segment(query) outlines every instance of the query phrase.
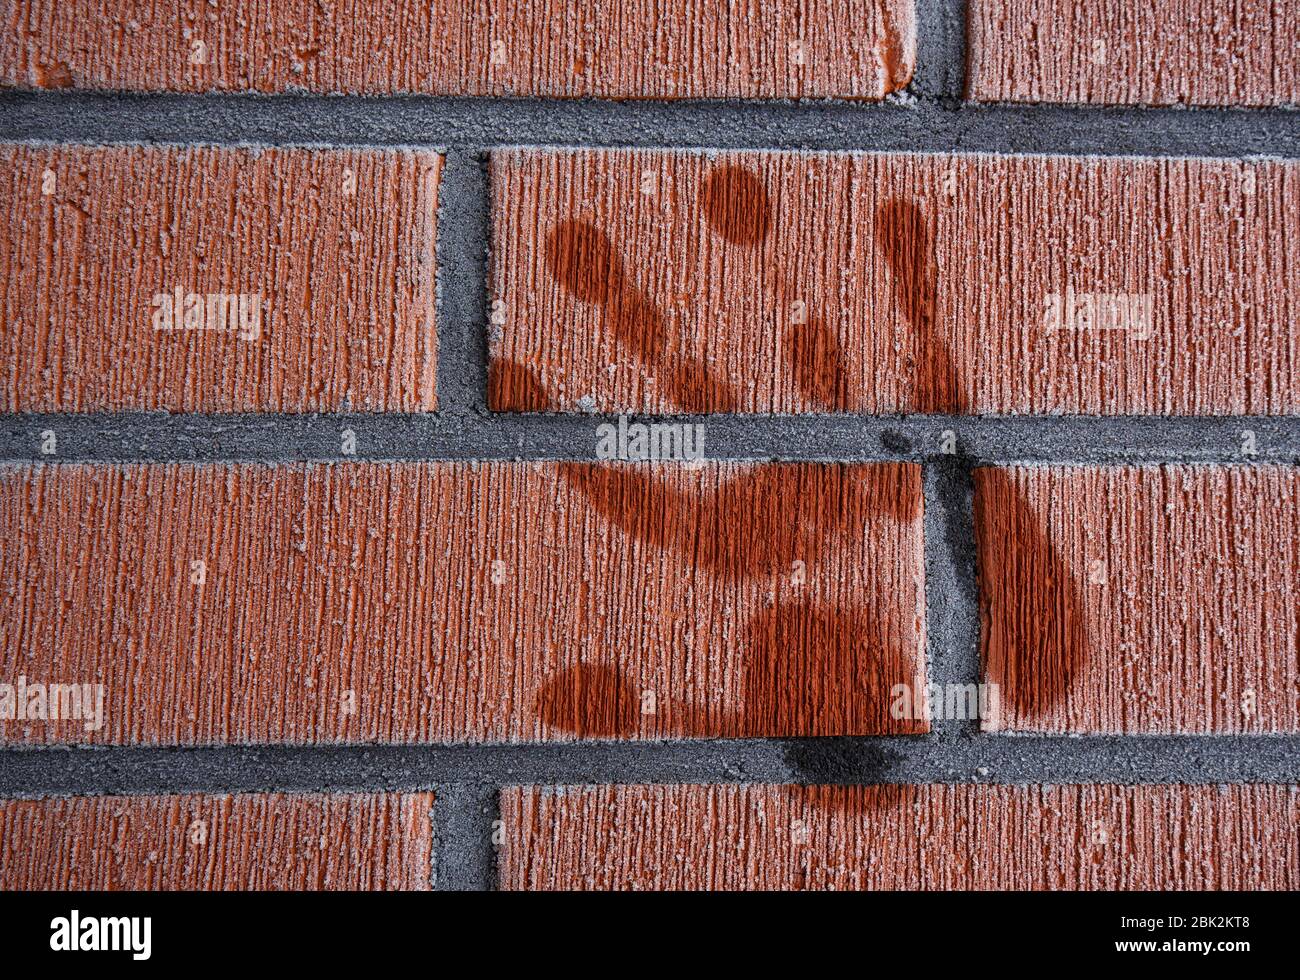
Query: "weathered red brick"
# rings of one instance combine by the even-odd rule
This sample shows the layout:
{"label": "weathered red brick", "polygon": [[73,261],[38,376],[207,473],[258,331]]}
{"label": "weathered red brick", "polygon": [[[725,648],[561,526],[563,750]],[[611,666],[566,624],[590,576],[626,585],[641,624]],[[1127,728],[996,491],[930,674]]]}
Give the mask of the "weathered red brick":
{"label": "weathered red brick", "polygon": [[435,5],[407,0],[343,0],[326,6],[306,0],[159,3],[155,0],[119,0],[109,10],[91,0],[58,3],[15,0],[0,45],[0,84],[34,87],[192,91],[227,90],[544,96],[548,97],[679,98],[722,97],[758,98],[829,97],[877,99],[908,84],[915,60],[915,26],[912,0],[816,0],[764,3],[754,0],[588,0],[579,8],[559,0],[446,0]]}
{"label": "weathered red brick", "polygon": [[[38,146],[0,146],[0,205],[10,217],[0,225],[0,303],[6,326],[0,337],[0,411],[174,410],[183,411],[431,410],[436,407],[435,244],[440,155],[409,151]],[[200,318],[183,319],[189,295],[246,296],[246,321],[222,317],[221,307],[202,301]],[[159,296],[182,294],[180,330]]]}
{"label": "weathered red brick", "polygon": [[0,890],[428,890],[431,876],[431,793],[346,795],[259,793],[240,795],[112,796],[0,801]]}
{"label": "weathered red brick", "polygon": [[1300,885],[1300,789],[1294,786],[1262,785],[1200,786],[1003,786],[970,784],[860,787],[701,786],[514,787],[500,793],[505,836],[498,856],[502,889],[816,890],[839,889],[928,890],[1200,890],[1293,889]]}
{"label": "weathered red brick", "polygon": [[1291,234],[1300,205],[1300,174],[1294,161],[653,151],[550,151],[525,149],[498,152],[492,159],[494,333],[490,398],[496,409],[790,412],[808,411],[1143,414],[1293,414],[1300,411],[1300,278],[1300,235]]}
{"label": "weathered red brick", "polygon": [[976,100],[1157,105],[1188,104],[1235,106],[1268,106],[1300,102],[1300,6],[1289,0],[1237,0],[1230,4],[1209,0],[1088,0],[973,0],[969,5],[969,95]]}
{"label": "weathered red brick", "polygon": [[532,464],[359,463],[331,465],[56,465],[0,468],[0,644],[0,683],[104,685],[104,721],[97,731],[81,720],[0,720],[0,732],[13,741],[137,744],[436,742],[737,736],[845,735],[924,730],[927,723],[891,717],[891,687],[925,684],[921,478],[917,465]]}
{"label": "weathered red brick", "polygon": [[1054,732],[1219,734],[1300,731],[1300,554],[1300,474],[1290,468],[1259,466],[1167,466],[1163,467],[1029,467],[977,469],[975,504],[986,679],[1001,686],[1001,719],[991,727]]}

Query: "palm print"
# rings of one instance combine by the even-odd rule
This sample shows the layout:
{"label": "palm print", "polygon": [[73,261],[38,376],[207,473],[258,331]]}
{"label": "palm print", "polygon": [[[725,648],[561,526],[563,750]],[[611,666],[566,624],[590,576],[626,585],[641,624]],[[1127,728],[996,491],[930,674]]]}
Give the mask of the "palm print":
{"label": "palm print", "polygon": [[[863,502],[816,515],[787,534],[740,534],[735,530],[788,490],[778,466],[759,466],[736,476],[715,494],[688,493],[670,486],[652,468],[560,463],[562,475],[609,522],[652,547],[689,554],[696,565],[724,582],[741,583],[803,557],[811,564],[833,546],[836,535],[860,530],[848,520]],[[909,657],[901,647],[876,651],[875,690],[865,690],[854,644],[877,633],[866,609],[829,609],[807,601],[779,600],[745,624],[742,706],[725,727],[746,736],[856,734],[854,719],[827,715],[847,702],[889,703],[892,681],[911,683]],[[1021,643],[997,643],[988,676],[1001,680],[1004,712],[1027,728],[1060,722],[1085,649],[1073,581],[1026,502],[1013,498],[1011,480],[996,470],[986,474],[985,491],[997,495],[1015,536],[1009,563],[1034,570],[1039,586],[1014,610],[981,610],[986,632],[1011,616],[1020,626],[1006,632]],[[707,364],[681,356],[667,357],[667,321],[652,297],[638,287],[608,234],[589,223],[567,219],[553,226],[545,241],[546,268],[572,298],[601,310],[602,324],[638,364],[658,377],[680,411],[732,411],[739,402],[731,379],[711,374]],[[968,390],[936,320],[939,275],[934,232],[922,200],[889,198],[876,209],[875,240],[889,270],[894,300],[913,337],[914,410],[924,413],[966,413]],[[627,737],[636,733],[640,720],[639,693],[613,662],[563,669],[538,691],[536,707],[545,724],[583,737]],[[814,314],[784,337],[782,346],[797,384],[809,401],[829,411],[852,411],[861,383],[852,365],[845,363],[835,331]],[[772,229],[771,199],[758,174],[730,163],[714,168],[702,188],[698,206],[712,232],[738,248],[760,248]],[[889,758],[848,761],[805,749],[793,745],[788,758],[808,782],[832,782],[848,773],[869,782],[889,766]],[[525,409],[543,409],[551,403],[532,370],[518,363],[494,360],[490,382],[496,403],[509,391],[509,401]],[[702,706],[688,707],[675,735],[690,737],[712,733]],[[915,501],[900,493],[893,500],[873,500],[902,520],[913,520]],[[972,459],[960,454],[938,459],[968,489]],[[923,726],[903,720],[889,726],[897,734],[917,733]],[[850,498],[865,491],[851,480],[844,481]]]}

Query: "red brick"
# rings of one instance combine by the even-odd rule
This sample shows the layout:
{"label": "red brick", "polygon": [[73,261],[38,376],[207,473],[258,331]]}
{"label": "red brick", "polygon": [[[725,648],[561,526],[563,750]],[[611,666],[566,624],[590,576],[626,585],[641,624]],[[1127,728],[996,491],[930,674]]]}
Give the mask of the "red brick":
{"label": "red brick", "polygon": [[500,808],[506,834],[498,858],[503,890],[585,889],[702,890],[1200,890],[1293,889],[1300,885],[1300,788],[1274,785],[1192,786],[1005,786],[967,785],[809,787],[741,785],[521,787],[503,789]]}
{"label": "red brick", "polygon": [[88,797],[0,801],[0,890],[426,890],[430,887],[432,794],[312,795],[263,793],[231,796],[191,795],[123,797]]}
{"label": "red brick", "polygon": [[925,730],[925,724],[890,717],[891,687],[924,684],[924,584],[920,473],[916,465],[593,464],[363,464],[328,465],[65,465],[0,469],[0,629],[0,682],[102,684],[106,701],[101,729],[75,720],[0,722],[0,732],[13,741],[139,744],[437,742],[737,736],[844,735]]}
{"label": "red brick", "polygon": [[1035,731],[1132,734],[1300,732],[1300,616],[1295,598],[1300,591],[1300,473],[1290,468],[1242,466],[1168,466],[1164,467],[1032,467],[976,470],[976,510],[986,678],[1001,687],[1001,728]]}
{"label": "red brick", "polygon": [[[0,338],[0,411],[174,410],[187,411],[431,410],[436,407],[435,232],[440,156],[406,151],[42,146],[0,146],[0,204],[11,218],[0,226],[0,304],[7,326]],[[178,289],[187,294],[261,297],[261,322],[233,330],[159,329],[167,312],[154,299]]]}
{"label": "red brick", "polygon": [[272,92],[301,89],[318,92],[640,98],[761,97],[838,97],[877,99],[908,84],[915,59],[915,26],[912,0],[816,0],[763,3],[758,0],[587,0],[580,9],[562,0],[449,0],[436,4],[402,0],[342,0],[327,6],[305,0],[158,3],[154,0],[118,0],[109,11],[92,0],[58,3],[15,0],[0,47],[0,84],[32,87],[192,91],[229,90]]}
{"label": "red brick", "polygon": [[1237,0],[1229,5],[1215,0],[1088,0],[972,0],[969,6],[969,94],[974,100],[1157,105],[1186,104],[1234,106],[1268,106],[1300,102],[1300,6],[1290,0]]}
{"label": "red brick", "polygon": [[[493,249],[489,283],[496,305],[489,398],[496,409],[790,412],[808,411],[1137,414],[1292,414],[1300,412],[1300,283],[1300,236],[1291,233],[1300,205],[1300,174],[1294,161],[725,152],[511,150],[492,156]],[[1052,297],[1068,304],[1069,316],[1053,314]]]}

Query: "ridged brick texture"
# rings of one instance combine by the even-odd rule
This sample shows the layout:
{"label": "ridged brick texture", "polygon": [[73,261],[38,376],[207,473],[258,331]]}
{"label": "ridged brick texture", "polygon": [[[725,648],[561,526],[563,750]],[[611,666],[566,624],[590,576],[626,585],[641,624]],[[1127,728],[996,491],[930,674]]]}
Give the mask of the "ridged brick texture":
{"label": "ridged brick texture", "polygon": [[10,741],[151,744],[517,741],[604,737],[816,736],[920,731],[926,722],[892,718],[889,691],[895,684],[924,685],[924,588],[920,470],[913,464],[826,465],[502,463],[337,464],[333,465],[66,465],[5,467],[0,477],[0,679],[6,683],[103,685],[105,707],[100,729],[75,718],[0,721]]}
{"label": "ridged brick texture", "polygon": [[418,890],[430,888],[432,794],[308,795],[271,793],[227,796],[193,795],[122,797],[111,796],[0,801],[0,890]]}
{"label": "ridged brick texture", "polygon": [[38,0],[13,0],[0,46],[0,83],[27,87],[189,91],[232,90],[461,95],[594,96],[619,98],[794,97],[877,99],[908,84],[915,60],[915,24],[912,0],[590,0],[578,6],[561,0],[449,0],[435,4],[404,0],[344,0],[327,6],[305,0],[225,0],[221,3],[120,0],[111,7],[88,0],[52,4]]}
{"label": "ridged brick texture", "polygon": [[1141,3],[1117,0],[969,0],[969,95],[976,100],[1035,102],[1162,105],[1267,106],[1300,103],[1300,6],[1290,0],[1149,0]]}
{"label": "ridged brick texture", "polygon": [[747,785],[548,787],[505,788],[500,796],[505,835],[498,857],[503,889],[782,890],[800,889],[1199,890],[1293,889],[1300,885],[1300,793],[1295,786],[1259,785],[1205,786],[1002,786],[968,785],[805,787]]}
{"label": "ridged brick texture", "polygon": [[808,411],[1139,414],[1295,414],[1300,408],[1300,280],[1288,271],[1300,267],[1300,174],[1294,161],[730,152],[509,150],[491,157],[493,329],[490,402],[495,409],[772,412]]}
{"label": "ridged brick texture", "polygon": [[436,407],[435,234],[440,155],[407,151],[39,146],[0,146],[0,206],[9,217],[0,226],[0,363],[3,367],[0,411],[172,410],[185,411],[431,410]]}
{"label": "ridged brick texture", "polygon": [[1148,467],[1026,467],[977,469],[975,509],[986,679],[1001,686],[1001,713],[996,727],[1041,731],[1139,734],[1300,732],[1300,476],[1294,468],[1262,466],[1156,466]]}

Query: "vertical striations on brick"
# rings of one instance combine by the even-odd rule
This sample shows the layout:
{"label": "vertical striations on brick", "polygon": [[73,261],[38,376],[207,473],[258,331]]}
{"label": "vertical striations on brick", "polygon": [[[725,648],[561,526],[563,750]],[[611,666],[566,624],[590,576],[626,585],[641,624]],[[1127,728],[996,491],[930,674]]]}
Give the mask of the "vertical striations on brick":
{"label": "vertical striations on brick", "polygon": [[28,87],[198,92],[205,91],[308,92],[469,96],[599,97],[625,99],[737,98],[822,98],[879,99],[908,85],[915,62],[916,30],[913,0],[780,0],[588,0],[579,6],[560,0],[445,0],[436,4],[407,0],[340,0],[327,6],[307,0],[225,0],[221,3],[118,0],[109,11],[91,0],[70,0],[59,4],[14,0],[0,44],[0,84]]}
{"label": "vertical striations on brick", "polygon": [[500,795],[505,838],[498,856],[502,888],[510,890],[1172,890],[1295,889],[1300,882],[1300,788],[1280,785],[1093,785],[941,785],[823,786],[706,785],[506,787]]}
{"label": "vertical striations on brick", "polygon": [[1055,732],[1137,734],[1300,733],[1300,474],[1282,466],[1182,466],[1155,467],[1018,467],[977,469],[975,507],[986,680],[1000,685],[1002,712],[993,728]]}
{"label": "vertical striations on brick", "polygon": [[271,890],[427,890],[430,886],[432,857],[430,819],[433,794],[306,794],[258,793],[230,795],[112,796],[0,801],[0,890],[170,891]]}
{"label": "vertical striations on brick", "polygon": [[488,288],[500,315],[491,346],[490,403],[497,410],[907,413],[1300,414],[1300,278],[1300,239],[1293,220],[1300,207],[1300,175],[1295,162],[1040,156],[517,149],[496,152],[491,162],[493,247]]}
{"label": "vertical striations on brick", "polygon": [[1300,103],[1300,6],[1290,0],[1237,0],[1229,5],[1215,0],[1087,0],[969,0],[969,97],[977,101],[1262,107]]}
{"label": "vertical striations on brick", "polygon": [[0,607],[0,680],[103,688],[102,724],[70,715],[0,721],[3,738],[24,743],[84,742],[133,745],[505,742],[605,738],[821,736],[923,731],[925,719],[895,719],[890,709],[892,687],[925,684],[924,585],[920,471],[913,465],[500,463],[425,463],[9,466],[0,473]]}
{"label": "vertical striations on brick", "polygon": [[441,156],[417,151],[125,146],[116,147],[0,145],[0,204],[11,217],[0,225],[0,411],[68,412],[154,410],[195,412],[426,411],[436,409],[436,222]]}

